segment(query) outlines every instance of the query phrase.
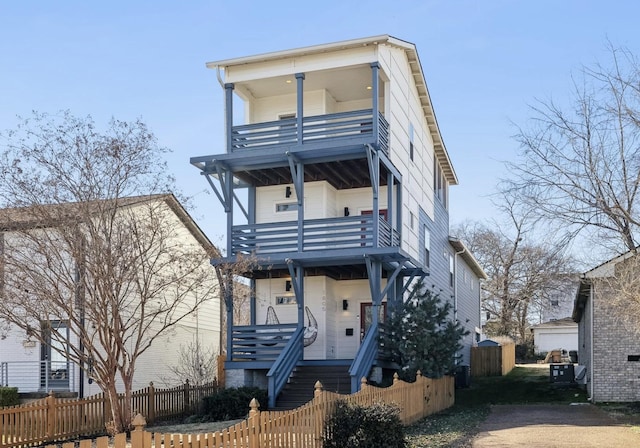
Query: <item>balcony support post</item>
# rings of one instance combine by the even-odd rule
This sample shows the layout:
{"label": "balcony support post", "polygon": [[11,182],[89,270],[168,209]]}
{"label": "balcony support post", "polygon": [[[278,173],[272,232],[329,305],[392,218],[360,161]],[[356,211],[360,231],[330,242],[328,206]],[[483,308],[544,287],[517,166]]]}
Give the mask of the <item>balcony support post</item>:
{"label": "balcony support post", "polygon": [[373,62],[375,63],[371,63],[372,77],[372,130],[375,141],[375,145],[378,150],[380,146],[379,141],[379,72],[380,66],[378,62]]}
{"label": "balcony support post", "polygon": [[388,221],[391,229],[390,242],[392,246],[394,245],[395,221],[395,210],[393,198],[393,192],[395,180],[393,173],[389,172],[387,175],[387,205]]}
{"label": "balcony support post", "polygon": [[287,261],[287,266],[291,277],[291,281],[296,298],[298,315],[298,328],[304,327],[304,268],[289,258]]}
{"label": "balcony support post", "polygon": [[382,264],[380,260],[367,256],[365,258],[367,270],[373,307],[372,312],[372,317],[371,326],[377,326],[379,319],[378,317],[379,313],[379,306],[381,305],[382,297],[381,290]]}
{"label": "balcony support post", "polygon": [[224,85],[225,91],[225,115],[226,135],[226,139],[227,153],[231,153],[233,150],[232,146],[233,124],[233,97],[234,83],[227,83]]}
{"label": "balcony support post", "polygon": [[305,77],[304,73],[296,73],[295,75],[297,83],[297,104],[296,123],[297,139],[297,143],[300,147],[303,143],[303,116],[304,118],[303,109],[303,94],[304,90],[303,85]]}
{"label": "balcony support post", "polygon": [[380,215],[379,198],[380,170],[380,163],[378,154],[371,145],[367,145],[367,157],[372,188],[372,203],[373,231],[372,246],[375,248],[379,247],[379,219]]}
{"label": "balcony support post", "polygon": [[302,252],[304,249],[304,163],[303,163],[296,159],[292,153],[288,152],[287,155],[292,178],[297,199],[298,213],[297,212],[298,220],[298,231],[297,248],[298,252]]}

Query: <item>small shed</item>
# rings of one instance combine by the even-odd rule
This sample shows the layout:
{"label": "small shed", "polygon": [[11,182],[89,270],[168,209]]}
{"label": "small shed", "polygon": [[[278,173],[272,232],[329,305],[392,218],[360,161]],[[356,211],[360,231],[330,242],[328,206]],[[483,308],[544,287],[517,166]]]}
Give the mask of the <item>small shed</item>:
{"label": "small shed", "polygon": [[476,347],[472,347],[471,352],[471,376],[498,376],[505,375],[511,371],[515,366],[515,343],[509,338],[496,338],[494,339],[486,339],[478,343]]}

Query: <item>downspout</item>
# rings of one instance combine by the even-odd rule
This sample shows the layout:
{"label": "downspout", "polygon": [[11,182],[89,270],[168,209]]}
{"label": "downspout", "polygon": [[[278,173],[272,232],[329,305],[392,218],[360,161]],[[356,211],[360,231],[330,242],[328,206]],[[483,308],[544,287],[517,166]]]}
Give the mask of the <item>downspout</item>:
{"label": "downspout", "polygon": [[[454,286],[453,284],[454,292],[454,325],[458,320],[458,289],[457,284],[458,276],[457,278],[458,268],[458,256],[464,254],[466,251],[466,246],[460,251],[455,252],[454,259]],[[456,359],[459,360],[458,352],[456,352]]]}
{"label": "downspout", "polygon": [[590,286],[590,350],[590,379],[591,377],[590,386],[590,398],[592,403],[595,403],[593,394],[594,384],[594,338],[593,340],[594,334],[594,286],[593,282]]}

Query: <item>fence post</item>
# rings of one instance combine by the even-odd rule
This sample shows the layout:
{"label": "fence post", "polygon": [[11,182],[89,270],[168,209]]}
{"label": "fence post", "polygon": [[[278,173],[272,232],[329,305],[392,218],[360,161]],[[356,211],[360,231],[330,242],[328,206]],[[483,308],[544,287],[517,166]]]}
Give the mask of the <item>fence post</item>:
{"label": "fence post", "polygon": [[132,425],[134,429],[131,433],[131,448],[148,448],[144,446],[144,428],[146,425],[146,420],[141,414],[137,414],[132,421]]}
{"label": "fence post", "polygon": [[53,391],[50,391],[45,401],[46,405],[47,431],[47,438],[51,439],[55,436],[56,420],[56,399]]}
{"label": "fence post", "polygon": [[323,389],[323,385],[322,384],[319,380],[315,382],[314,389],[314,398],[318,398],[321,394]]}
{"label": "fence post", "polygon": [[260,413],[259,408],[260,404],[254,397],[249,404],[250,408],[248,422],[249,428],[249,448],[260,448],[261,443],[260,442]]}
{"label": "fence post", "polygon": [[183,400],[183,415],[187,416],[190,410],[190,394],[189,390],[190,388],[189,379],[187,378],[184,385]]}
{"label": "fence post", "polygon": [[152,425],[155,421],[156,415],[155,402],[156,404],[155,395],[155,390],[153,382],[150,382],[149,388],[148,401],[148,423]]}

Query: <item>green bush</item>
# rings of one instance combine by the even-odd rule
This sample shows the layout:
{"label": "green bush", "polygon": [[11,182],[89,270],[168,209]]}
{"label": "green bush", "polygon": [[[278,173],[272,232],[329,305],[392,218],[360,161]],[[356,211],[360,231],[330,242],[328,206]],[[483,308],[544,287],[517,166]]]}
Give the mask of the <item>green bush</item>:
{"label": "green bush", "polygon": [[339,400],[334,411],[329,417],[325,425],[323,437],[323,448],[405,448],[406,446],[403,427],[400,420],[398,407],[379,403],[368,406],[363,406],[350,404]]}
{"label": "green bush", "polygon": [[265,411],[268,400],[268,392],[263,389],[252,387],[242,387],[238,388],[232,388],[222,389],[214,395],[204,398],[202,407],[203,413],[208,420],[217,421],[245,418],[249,411],[249,404],[252,399],[256,398],[260,404],[260,409]]}
{"label": "green bush", "polygon": [[14,387],[0,387],[0,407],[10,406],[14,406],[19,404],[18,388]]}

